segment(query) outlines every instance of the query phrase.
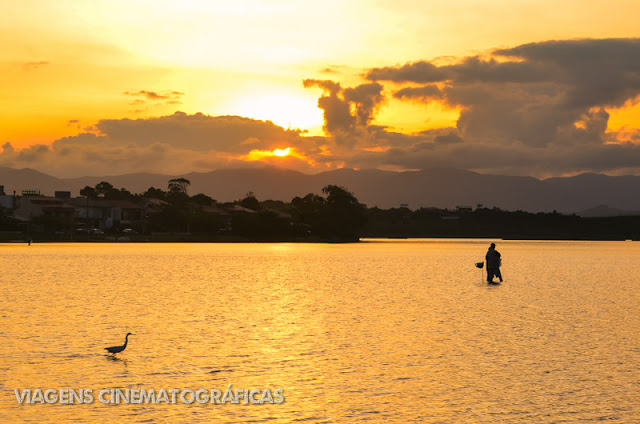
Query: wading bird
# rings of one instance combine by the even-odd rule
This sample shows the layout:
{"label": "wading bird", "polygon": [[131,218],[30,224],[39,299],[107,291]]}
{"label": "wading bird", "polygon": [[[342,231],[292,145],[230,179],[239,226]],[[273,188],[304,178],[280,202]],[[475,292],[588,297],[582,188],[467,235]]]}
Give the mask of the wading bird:
{"label": "wading bird", "polygon": [[127,333],[125,337],[125,344],[121,346],[114,346],[105,348],[109,353],[113,354],[118,353],[124,351],[127,346],[128,342],[128,336],[130,335],[134,335],[131,333]]}

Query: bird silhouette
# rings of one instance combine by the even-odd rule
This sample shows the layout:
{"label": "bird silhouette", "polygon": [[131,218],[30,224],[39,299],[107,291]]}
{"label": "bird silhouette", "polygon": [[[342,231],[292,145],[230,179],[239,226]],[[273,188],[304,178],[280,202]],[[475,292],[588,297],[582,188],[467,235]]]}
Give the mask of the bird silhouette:
{"label": "bird silhouette", "polygon": [[106,347],[105,350],[112,354],[118,353],[124,351],[127,346],[128,342],[128,337],[129,335],[133,335],[133,333],[127,333],[125,337],[125,344],[121,346],[118,346]]}

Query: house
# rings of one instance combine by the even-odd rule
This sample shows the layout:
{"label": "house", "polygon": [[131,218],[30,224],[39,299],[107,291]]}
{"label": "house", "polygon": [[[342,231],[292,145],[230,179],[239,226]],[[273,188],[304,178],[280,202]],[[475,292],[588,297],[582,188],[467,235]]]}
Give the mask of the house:
{"label": "house", "polygon": [[66,200],[66,202],[75,208],[75,218],[88,224],[92,224],[94,228],[99,228],[103,230],[121,226],[126,227],[136,226],[144,221],[143,204],[141,204],[126,200],[112,200],[100,198],[94,199],[83,197],[77,197]]}
{"label": "house", "polygon": [[232,214],[251,214],[256,213],[256,211],[241,206],[237,204],[229,203],[225,203],[220,206],[224,209],[224,210]]}
{"label": "house", "polygon": [[232,230],[232,213],[227,210],[220,208],[216,203],[211,205],[201,207],[202,211],[216,215],[224,225],[224,229],[228,230]]}
{"label": "house", "polygon": [[155,198],[144,198],[144,206],[146,217],[153,214],[160,213],[169,203],[163,200]]}
{"label": "house", "polygon": [[[13,206],[15,218],[24,221],[29,221],[33,218],[43,216],[65,218],[73,218],[75,210],[73,206],[67,204],[64,200],[54,197],[38,195],[15,196]],[[9,198],[14,196],[5,196]]]}

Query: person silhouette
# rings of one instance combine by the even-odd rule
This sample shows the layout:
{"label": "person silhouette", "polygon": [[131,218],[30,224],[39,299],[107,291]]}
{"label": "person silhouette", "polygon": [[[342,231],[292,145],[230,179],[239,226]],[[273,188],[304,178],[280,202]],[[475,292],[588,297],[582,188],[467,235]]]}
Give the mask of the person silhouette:
{"label": "person silhouette", "polygon": [[494,283],[493,278],[494,276],[498,277],[500,282],[503,282],[503,280],[500,269],[501,263],[501,255],[495,248],[495,243],[491,243],[489,248],[485,257],[487,266],[487,283]]}

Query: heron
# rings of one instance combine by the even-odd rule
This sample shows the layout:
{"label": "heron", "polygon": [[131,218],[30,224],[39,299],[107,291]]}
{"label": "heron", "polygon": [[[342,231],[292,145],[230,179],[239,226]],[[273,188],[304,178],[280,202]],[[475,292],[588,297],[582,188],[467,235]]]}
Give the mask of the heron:
{"label": "heron", "polygon": [[118,353],[124,351],[127,346],[128,342],[128,337],[129,335],[133,335],[133,333],[127,333],[125,337],[125,341],[124,345],[120,346],[118,346],[106,347],[105,350],[112,354]]}

